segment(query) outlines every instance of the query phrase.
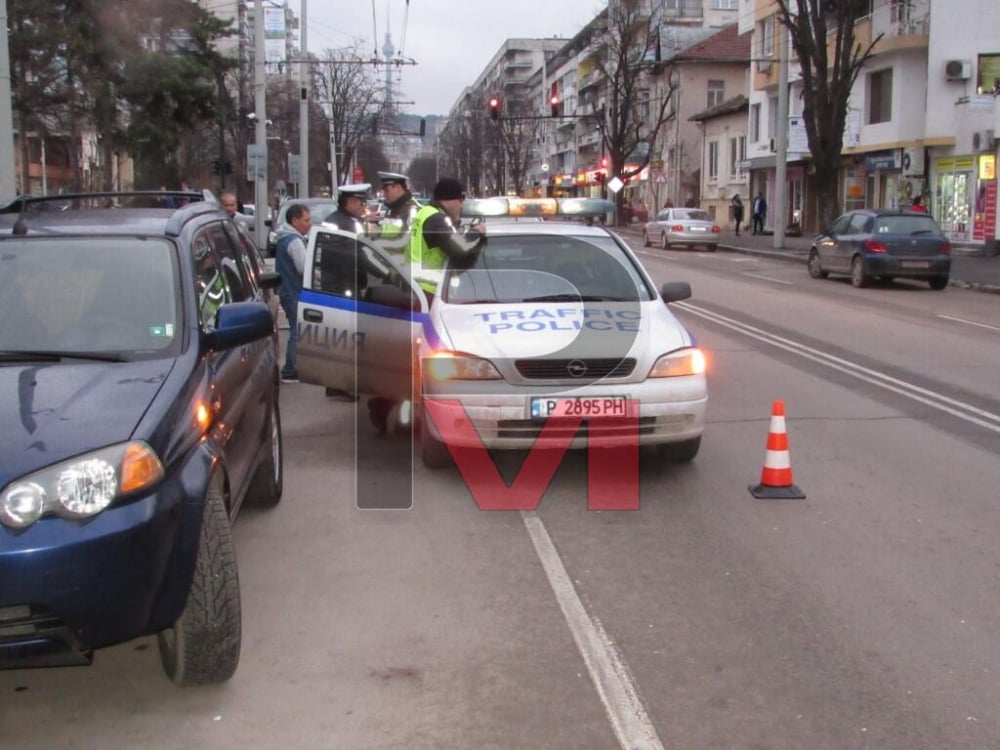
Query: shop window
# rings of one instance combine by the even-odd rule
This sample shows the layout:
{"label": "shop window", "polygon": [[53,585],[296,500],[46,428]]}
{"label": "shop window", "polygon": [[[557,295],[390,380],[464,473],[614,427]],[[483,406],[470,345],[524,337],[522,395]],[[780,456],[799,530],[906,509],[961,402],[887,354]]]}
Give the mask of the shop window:
{"label": "shop window", "polygon": [[892,68],[871,73],[868,77],[868,124],[890,122],[892,118]]}

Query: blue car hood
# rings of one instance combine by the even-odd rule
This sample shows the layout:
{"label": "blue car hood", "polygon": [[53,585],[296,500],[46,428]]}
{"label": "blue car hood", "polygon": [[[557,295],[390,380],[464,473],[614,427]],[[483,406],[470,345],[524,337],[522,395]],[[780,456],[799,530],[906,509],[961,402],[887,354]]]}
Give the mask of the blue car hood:
{"label": "blue car hood", "polygon": [[37,469],[72,456],[129,439],[174,365],[173,358],[134,362],[114,363],[68,362],[0,366],[0,488],[12,480]]}

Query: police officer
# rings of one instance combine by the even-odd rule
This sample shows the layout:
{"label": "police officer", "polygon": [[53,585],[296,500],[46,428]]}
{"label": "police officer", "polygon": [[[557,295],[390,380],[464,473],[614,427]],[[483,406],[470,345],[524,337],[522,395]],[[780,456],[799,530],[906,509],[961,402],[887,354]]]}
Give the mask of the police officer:
{"label": "police officer", "polygon": [[417,212],[412,224],[410,242],[406,255],[414,279],[426,294],[429,303],[433,301],[443,276],[443,270],[446,260],[466,262],[474,260],[486,240],[484,225],[471,226],[465,233],[459,233],[460,216],[465,194],[463,185],[455,178],[443,178],[434,187],[432,201]]}
{"label": "police officer", "polygon": [[[342,230],[359,236],[364,233],[364,219],[370,187],[368,183],[342,185],[338,189],[338,208],[324,219],[324,223],[333,225]],[[361,293],[366,277],[355,261],[349,268],[344,265],[344,256],[332,255],[333,264],[325,257],[320,257],[321,283],[323,288],[337,291],[342,294],[346,289],[351,291],[350,296],[356,297]],[[327,387],[325,391],[326,396],[349,401],[358,401],[357,393]]]}
{"label": "police officer", "polygon": [[322,220],[324,223],[331,224],[342,230],[361,235],[364,231],[364,219],[370,187],[372,187],[367,183],[345,185],[338,188],[338,208]]}
{"label": "police officer", "polygon": [[388,211],[387,216],[382,219],[380,226],[381,230],[378,239],[380,245],[390,252],[402,254],[408,249],[409,243],[408,233],[415,218],[421,207],[408,188],[408,178],[403,174],[379,171],[378,176],[381,182],[385,205]]}

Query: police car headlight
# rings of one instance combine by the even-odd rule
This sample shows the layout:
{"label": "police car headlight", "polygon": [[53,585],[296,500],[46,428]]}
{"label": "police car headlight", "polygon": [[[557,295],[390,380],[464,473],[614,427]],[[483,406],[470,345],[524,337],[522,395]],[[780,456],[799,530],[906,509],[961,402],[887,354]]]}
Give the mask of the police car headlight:
{"label": "police car headlight", "polygon": [[452,352],[438,352],[433,356],[426,359],[424,366],[429,376],[439,381],[456,380],[490,380],[501,379],[500,374],[490,361],[469,355]]}
{"label": "police car headlight", "polygon": [[120,498],[148,488],[160,481],[164,475],[163,466],[153,450],[144,442],[135,441],[109,447],[56,464],[10,483],[0,494],[0,523],[11,528],[25,528],[48,513],[71,519],[87,518],[98,514]]}
{"label": "police car headlight", "polygon": [[671,377],[703,374],[706,369],[706,360],[703,352],[697,348],[685,348],[667,354],[660,357],[650,370],[649,378]]}

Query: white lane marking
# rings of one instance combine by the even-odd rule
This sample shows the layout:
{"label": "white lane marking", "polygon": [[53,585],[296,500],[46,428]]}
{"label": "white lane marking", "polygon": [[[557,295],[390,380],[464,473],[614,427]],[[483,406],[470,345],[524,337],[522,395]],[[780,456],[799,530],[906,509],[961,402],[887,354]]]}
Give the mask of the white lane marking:
{"label": "white lane marking", "polygon": [[996,331],[1000,331],[1000,327],[990,325],[947,315],[939,314],[937,317],[949,320]]}
{"label": "white lane marking", "polygon": [[793,282],[785,280],[778,279],[764,275],[745,272],[743,275],[746,276],[765,280],[783,284],[791,285]]}
{"label": "white lane marking", "polygon": [[583,605],[542,521],[534,511],[521,511],[523,520],[572,635],[587,667],[591,679],[600,697],[622,750],[663,750],[663,746],[639,696],[627,665],[597,619],[590,616]]}
{"label": "white lane marking", "polygon": [[666,256],[646,250],[638,250],[637,253],[650,258],[661,260],[666,260],[673,261],[677,259],[671,256]]}
{"label": "white lane marking", "polygon": [[742,322],[685,302],[672,303],[682,309],[747,336],[770,344],[831,368],[952,415],[996,433],[1000,433],[1000,415],[902,380],[897,379],[866,367],[776,335]]}

